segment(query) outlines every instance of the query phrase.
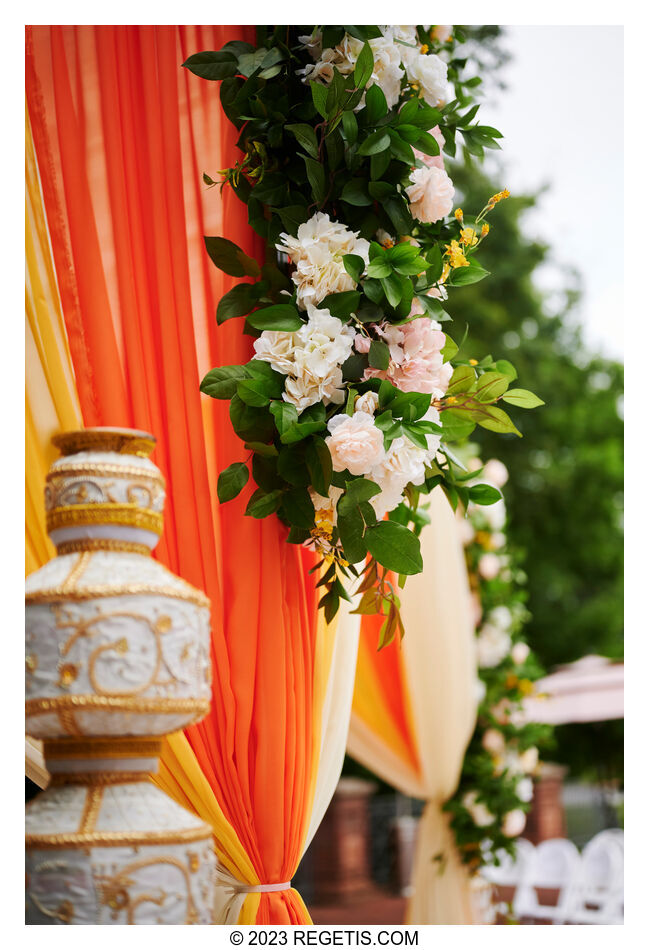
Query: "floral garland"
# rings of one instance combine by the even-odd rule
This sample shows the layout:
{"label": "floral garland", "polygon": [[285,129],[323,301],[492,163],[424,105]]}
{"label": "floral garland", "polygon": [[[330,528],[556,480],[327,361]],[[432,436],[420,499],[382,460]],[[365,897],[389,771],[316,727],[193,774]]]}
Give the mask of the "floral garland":
{"label": "floral garland", "polygon": [[[538,744],[549,739],[550,727],[524,721],[523,700],[534,691],[534,683],[543,673],[524,639],[523,626],[530,616],[525,606],[525,575],[519,565],[520,557],[508,544],[504,531],[506,516],[503,498],[487,509],[470,504],[460,525],[471,587],[477,631],[478,691],[479,701],[477,725],[465,756],[459,785],[453,797],[445,805],[462,859],[475,872],[484,864],[499,864],[498,852],[503,850],[514,856],[514,839],[523,832],[533,793],[532,776],[538,768]],[[483,467],[474,457],[468,467],[495,487],[502,488],[508,477],[507,469],[499,460],[491,460]]]}
{"label": "floral garland", "polygon": [[420,496],[440,484],[452,502],[492,504],[500,494],[489,485],[468,485],[469,476],[452,454],[448,444],[466,438],[477,424],[498,432],[521,434],[498,402],[530,409],[542,402],[526,390],[509,388],[517,373],[509,361],[461,359],[457,344],[441,330],[448,292],[487,276],[475,254],[490,229],[485,217],[508,192],[495,194],[477,216],[452,215],[454,190],[441,153],[455,155],[458,130],[467,151],[479,158],[501,138],[499,131],[473,122],[478,109],[471,92],[480,79],[463,80],[450,27],[330,26],[324,27],[257,27],[257,45],[237,41],[191,56],[183,65],[202,78],[221,81],[220,99],[227,117],[240,131],[241,160],[218,175],[247,204],[250,224],[266,241],[266,262],[263,267],[223,237],[205,237],[206,249],[217,268],[244,279],[219,301],[217,322],[246,316],[244,332],[254,336],[255,357],[245,365],[218,367],[207,374],[200,389],[214,398],[230,400],[231,423],[249,451],[248,461],[231,464],[218,478],[219,501],[234,499],[252,475],[257,486],[245,513],[259,519],[275,513],[289,527],[288,542],[309,545],[321,555],[323,596],[320,602],[329,621],[348,594],[343,581],[363,574],[359,612],[384,614],[380,645],[403,633],[397,592],[388,571],[403,577],[423,570],[418,534],[427,517],[418,510]]}

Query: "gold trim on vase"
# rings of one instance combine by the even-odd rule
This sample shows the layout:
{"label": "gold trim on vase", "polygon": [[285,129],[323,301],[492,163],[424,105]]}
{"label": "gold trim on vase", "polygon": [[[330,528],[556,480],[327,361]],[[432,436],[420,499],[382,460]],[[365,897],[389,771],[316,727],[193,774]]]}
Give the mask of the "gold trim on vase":
{"label": "gold trim on vase", "polygon": [[50,773],[50,779],[47,788],[71,785],[88,786],[104,786],[150,782],[152,772],[140,771],[121,771],[74,772]]}
{"label": "gold trim on vase", "polygon": [[62,696],[43,697],[26,700],[25,705],[26,716],[36,716],[63,709],[87,710],[94,709],[107,709],[145,714],[152,713],[168,714],[181,713],[195,713],[200,719],[210,711],[210,699],[204,699],[159,697],[160,698],[119,697],[88,695],[60,695]]}
{"label": "gold trim on vase", "polygon": [[103,798],[103,788],[91,786],[87,788],[85,802],[79,824],[78,833],[89,833],[94,831],[101,806]]}
{"label": "gold trim on vase", "polygon": [[96,599],[114,596],[137,595],[149,594],[157,596],[164,596],[189,602],[202,607],[210,608],[210,602],[206,595],[184,582],[182,587],[175,587],[163,585],[135,584],[125,584],[120,586],[100,585],[84,588],[76,588],[71,590],[62,586],[28,592],[25,596],[25,604],[51,603],[72,600],[76,601]]}
{"label": "gold trim on vase", "polygon": [[151,434],[143,431],[105,427],[97,427],[85,429],[68,431],[60,433],[52,437],[52,444],[65,456],[71,455],[85,451],[98,451],[113,452],[144,457],[148,457],[154,449],[156,444],[156,438]]}
{"label": "gold trim on vase", "polygon": [[143,508],[134,503],[113,503],[109,502],[80,505],[70,505],[54,508],[46,513],[46,527],[48,533],[61,528],[89,525],[123,525],[150,531],[158,535],[162,535],[163,525],[163,514],[147,508]]}
{"label": "gold trim on vase", "polygon": [[208,824],[196,828],[159,831],[147,831],[105,832],[97,831],[86,833],[73,832],[50,834],[31,834],[25,836],[25,846],[27,850],[75,849],[85,849],[93,847],[114,847],[127,846],[136,847],[150,845],[183,843],[210,840],[213,836]]}
{"label": "gold trim on vase", "polygon": [[160,757],[162,745],[162,738],[153,736],[98,736],[85,738],[65,737],[54,739],[44,739],[43,744],[43,754],[45,759],[92,758],[139,758]]}
{"label": "gold trim on vase", "polygon": [[67,478],[80,476],[103,477],[115,476],[122,478],[135,478],[150,481],[157,484],[163,489],[165,488],[165,480],[161,472],[157,469],[142,468],[132,465],[122,465],[98,461],[93,463],[75,462],[67,462],[63,464],[55,463],[46,476],[46,483],[61,478]]}
{"label": "gold trim on vase", "polygon": [[140,554],[149,557],[152,549],[146,544],[109,538],[97,539],[78,539],[59,543],[56,547],[57,555],[61,556],[77,552],[99,552],[103,551]]}

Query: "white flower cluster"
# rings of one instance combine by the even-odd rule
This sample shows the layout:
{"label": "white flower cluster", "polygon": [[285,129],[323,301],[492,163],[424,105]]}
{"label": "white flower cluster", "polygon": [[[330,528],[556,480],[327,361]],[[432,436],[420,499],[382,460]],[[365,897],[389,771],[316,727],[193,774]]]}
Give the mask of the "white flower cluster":
{"label": "white flower cluster", "polygon": [[297,290],[297,305],[304,310],[309,304],[316,305],[330,294],[353,290],[356,286],[354,279],[346,272],[342,258],[345,254],[353,254],[362,257],[367,266],[369,259],[369,243],[350,230],[343,224],[331,220],[327,213],[318,212],[298,227],[297,238],[282,232],[282,242],[276,245],[277,250],[287,253],[295,268],[292,278]]}
{"label": "white flower cluster", "polygon": [[[404,436],[394,439],[386,453],[384,448],[383,433],[374,423],[374,414],[379,405],[377,395],[370,392],[358,398],[353,415],[339,414],[330,419],[328,425],[330,435],[326,440],[331,454],[334,471],[348,470],[355,476],[365,476],[380,486],[382,492],[372,498],[371,502],[378,518],[397,507],[402,500],[403,492],[408,483],[419,485],[425,481],[425,470],[437,453],[440,443],[440,435],[432,434],[426,435],[427,449],[420,448]],[[439,412],[431,407],[423,418],[439,425]]]}
{"label": "white flower cluster", "polygon": [[477,640],[478,667],[489,668],[497,666],[509,653],[512,643],[510,633],[512,622],[512,616],[510,610],[505,606],[500,606],[493,609],[489,614],[486,621],[481,627]]}
{"label": "white flower cluster", "polygon": [[[423,54],[414,26],[381,26],[382,36],[369,41],[374,60],[373,72],[368,85],[377,84],[384,93],[389,109],[397,104],[404,78],[414,86],[429,105],[438,106],[447,101],[450,95],[447,77],[447,65],[437,54]],[[336,47],[322,50],[322,33],[317,32],[313,35],[299,37],[300,42],[307,48],[314,62],[298,72],[303,78],[303,82],[318,81],[328,85],[333,77],[334,67],[344,76],[352,73],[364,43],[347,33]],[[356,109],[363,108],[362,99]]]}
{"label": "white flower cluster", "polygon": [[307,303],[308,322],[296,332],[264,331],[254,344],[256,358],[270,363],[272,368],[286,376],[284,400],[294,405],[299,412],[318,402],[341,404],[344,398],[342,373],[341,366],[352,353],[355,332],[352,328],[346,327],[326,309],[319,310]]}

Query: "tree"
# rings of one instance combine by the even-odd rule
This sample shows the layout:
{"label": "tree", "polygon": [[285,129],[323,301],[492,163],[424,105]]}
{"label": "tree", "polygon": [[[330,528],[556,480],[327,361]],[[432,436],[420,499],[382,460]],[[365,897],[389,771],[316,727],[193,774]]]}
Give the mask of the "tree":
{"label": "tree", "polygon": [[[513,196],[499,204],[491,219],[491,231],[479,252],[481,263],[492,273],[485,281],[452,291],[445,307],[454,319],[452,334],[457,339],[468,324],[469,357],[512,358],[525,384],[547,403],[532,412],[507,407],[524,438],[496,435],[478,428],[470,437],[480,443],[482,458],[498,457],[508,466],[510,477],[505,489],[511,542],[525,551],[531,618],[526,633],[532,647],[547,668],[594,653],[620,659],[623,651],[622,588],[623,558],[622,544],[623,436],[622,410],[623,370],[619,362],[588,352],[573,314],[579,295],[576,274],[568,274],[560,305],[552,312],[550,299],[533,284],[534,270],[551,256],[547,247],[525,236],[525,212],[535,204],[538,195]],[[450,171],[466,214],[480,208],[503,184],[492,181],[465,155],[465,164]],[[594,727],[573,726],[565,742],[559,729],[557,757],[571,762],[580,773],[585,764],[570,752],[575,740],[591,744]],[[596,731],[600,752],[614,773],[619,771],[620,749],[611,747],[605,755],[606,735],[618,746],[620,727],[598,724]]]}

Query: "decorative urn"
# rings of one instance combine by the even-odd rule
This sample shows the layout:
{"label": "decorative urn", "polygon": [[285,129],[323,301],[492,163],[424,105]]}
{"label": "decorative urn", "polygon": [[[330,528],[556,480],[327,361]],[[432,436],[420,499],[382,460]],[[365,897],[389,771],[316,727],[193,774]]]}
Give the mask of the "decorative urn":
{"label": "decorative urn", "polygon": [[148,776],[156,770],[163,736],[202,719],[209,709],[211,694],[209,599],[149,556],[162,532],[165,492],[162,474],[148,457],[156,443],[148,433],[114,429],[91,429],[57,435],[53,441],[62,454],[48,472],[45,499],[48,530],[58,556],[26,579],[26,732],[42,740],[51,785],[26,807],[27,923],[120,924],[211,923],[215,864],[210,827],[154,786]]}

